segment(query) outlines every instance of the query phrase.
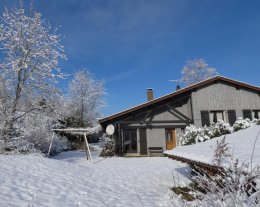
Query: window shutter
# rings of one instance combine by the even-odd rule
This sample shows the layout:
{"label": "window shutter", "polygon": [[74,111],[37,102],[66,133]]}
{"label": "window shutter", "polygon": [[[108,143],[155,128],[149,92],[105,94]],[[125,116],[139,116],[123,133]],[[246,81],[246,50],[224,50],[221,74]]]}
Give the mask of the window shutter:
{"label": "window shutter", "polygon": [[251,110],[243,110],[243,117],[244,119],[248,118],[248,119],[252,120],[252,115]]}
{"label": "window shutter", "polygon": [[216,123],[217,123],[218,119],[217,116],[217,112],[213,112],[213,122]]}
{"label": "window shutter", "polygon": [[229,110],[227,111],[228,115],[229,123],[232,127],[234,123],[235,123],[236,119],[236,114],[235,110]]}
{"label": "window shutter", "polygon": [[209,111],[201,111],[201,118],[203,128],[205,125],[208,126],[210,125]]}

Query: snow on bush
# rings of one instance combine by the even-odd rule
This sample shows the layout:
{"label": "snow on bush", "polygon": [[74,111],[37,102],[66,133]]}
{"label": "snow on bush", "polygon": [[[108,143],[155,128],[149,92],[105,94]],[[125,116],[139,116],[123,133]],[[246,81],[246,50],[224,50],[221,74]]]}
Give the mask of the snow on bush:
{"label": "snow on bush", "polygon": [[206,141],[213,138],[232,133],[238,131],[242,129],[245,129],[252,126],[259,125],[260,125],[260,119],[253,119],[255,120],[251,121],[248,119],[237,118],[239,119],[234,123],[235,124],[231,127],[228,122],[227,124],[222,120],[220,120],[216,123],[211,124],[209,127],[206,126],[202,128],[198,128],[193,125],[187,126],[184,134],[178,134],[181,146],[182,145],[188,145]]}
{"label": "snow on bush", "polygon": [[223,120],[219,120],[217,123],[213,123],[209,128],[208,131],[209,135],[211,138],[218,137],[222,135],[229,134],[233,132],[232,128],[229,123],[225,123]]}
{"label": "snow on bush", "polygon": [[[41,112],[28,114],[27,116],[15,123],[15,129],[13,132],[13,136],[6,144],[4,147],[4,143],[0,143],[1,147],[0,153],[5,154],[25,154],[34,153],[47,154],[49,147],[51,141],[52,133],[51,129],[58,125],[56,120],[55,116],[53,117],[48,114],[44,113],[40,111]],[[62,151],[69,149],[69,144],[66,137],[63,137],[58,134],[56,134],[54,138],[53,143],[51,150],[51,154],[56,154]]]}
{"label": "snow on bush", "polygon": [[259,186],[260,174],[260,170],[259,166],[254,168],[251,170],[248,164],[242,163],[240,166],[237,160],[229,166],[231,167],[220,175],[209,176],[205,171],[202,175],[201,173],[194,177],[195,182],[197,183],[199,187],[206,190],[206,194],[200,191],[193,192],[193,196],[201,199],[197,199],[189,206],[229,206],[238,207],[259,206],[260,198],[260,190]]}
{"label": "snow on bush", "polygon": [[103,149],[100,155],[102,157],[109,157],[116,156],[116,144],[114,139],[109,137],[105,134],[104,134],[102,138],[102,141],[104,141],[104,144]]}
{"label": "snow on bush", "polygon": [[186,127],[185,132],[184,134],[179,134],[180,138],[181,145],[186,145],[193,144],[198,142],[202,142],[211,138],[207,135],[205,128],[198,128],[193,125],[191,125]]}
{"label": "snow on bush", "polygon": [[[218,141],[214,151],[214,159],[213,161],[218,168],[220,169],[216,175],[210,175],[205,169],[199,168],[195,171],[195,176],[192,177],[196,187],[188,191],[188,195],[190,195],[193,201],[186,201],[183,196],[178,196],[174,194],[174,199],[177,199],[179,206],[197,206],[208,207],[206,206],[227,207],[231,206],[234,207],[245,207],[250,206],[254,207],[259,206],[260,198],[260,166],[252,167],[252,163],[239,163],[238,158],[234,161],[231,155],[229,146],[225,141],[225,136],[219,143]],[[259,133],[256,138],[257,140],[259,137]],[[229,165],[225,165],[228,161]]]}
{"label": "snow on bush", "polygon": [[242,129],[245,129],[251,126],[252,122],[248,119],[242,119],[240,116],[237,121],[234,123],[233,127],[234,131],[238,131]]}

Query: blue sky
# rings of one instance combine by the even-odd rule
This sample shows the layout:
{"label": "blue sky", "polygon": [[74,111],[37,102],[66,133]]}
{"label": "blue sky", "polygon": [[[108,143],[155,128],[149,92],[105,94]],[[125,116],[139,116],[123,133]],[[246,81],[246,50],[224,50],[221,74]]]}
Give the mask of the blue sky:
{"label": "blue sky", "polygon": [[[106,94],[105,99],[106,105],[102,110],[104,115],[109,115],[146,101],[146,88],[154,88],[155,98],[175,90],[175,83],[169,82],[170,79],[179,79],[181,75],[181,70],[186,60],[196,58],[205,58],[209,65],[215,67],[221,75],[260,86],[260,1],[224,0],[114,0],[33,0],[35,10],[41,12],[44,19],[46,19],[55,27],[61,26],[59,30],[68,60],[61,63],[62,70],[69,73],[81,67],[87,67],[97,78],[105,80]],[[17,5],[18,1],[12,0],[0,0],[0,7],[1,13],[5,6],[9,7]],[[66,90],[68,81],[60,81],[59,86]]]}

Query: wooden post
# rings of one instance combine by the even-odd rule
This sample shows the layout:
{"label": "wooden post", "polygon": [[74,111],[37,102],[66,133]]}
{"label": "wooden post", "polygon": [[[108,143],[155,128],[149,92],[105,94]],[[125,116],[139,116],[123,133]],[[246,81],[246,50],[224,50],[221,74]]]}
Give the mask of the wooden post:
{"label": "wooden post", "polygon": [[88,161],[88,153],[87,140],[85,132],[83,134],[84,137],[85,149],[87,159]]}
{"label": "wooden post", "polygon": [[85,131],[84,133],[84,137],[86,145],[86,150],[88,151],[91,163],[93,164],[93,162],[90,150],[89,145],[87,139]]}
{"label": "wooden post", "polygon": [[52,145],[55,133],[54,131],[51,139],[51,141],[48,152],[47,157],[49,157]]}

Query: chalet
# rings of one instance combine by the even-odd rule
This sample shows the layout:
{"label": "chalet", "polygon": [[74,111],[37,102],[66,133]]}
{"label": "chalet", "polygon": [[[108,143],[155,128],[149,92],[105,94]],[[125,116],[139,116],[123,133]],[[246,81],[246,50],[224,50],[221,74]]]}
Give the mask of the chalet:
{"label": "chalet", "polygon": [[177,134],[182,133],[187,125],[192,124],[198,127],[208,125],[221,119],[233,125],[237,118],[240,117],[252,119],[260,117],[260,88],[249,84],[237,81],[221,76],[217,76],[212,78],[187,87],[182,89],[177,88],[174,92],[153,100],[153,89],[147,89],[147,102],[134,107],[99,120],[99,122],[104,129],[109,125],[113,125],[115,129],[114,137],[116,141],[118,153],[122,155],[138,155],[155,156],[162,155],[163,151],[175,148],[179,143]]}

